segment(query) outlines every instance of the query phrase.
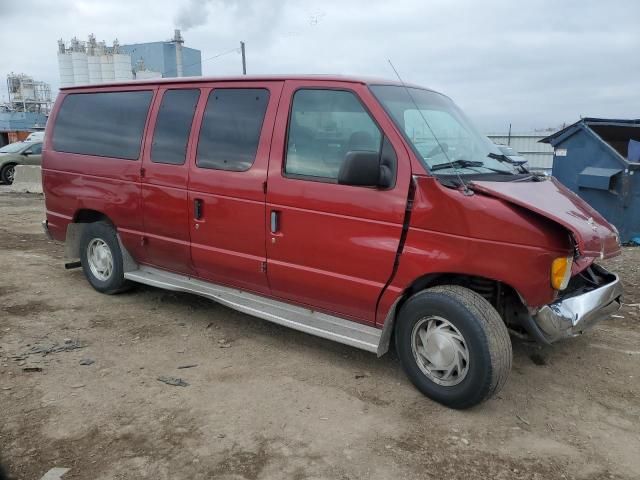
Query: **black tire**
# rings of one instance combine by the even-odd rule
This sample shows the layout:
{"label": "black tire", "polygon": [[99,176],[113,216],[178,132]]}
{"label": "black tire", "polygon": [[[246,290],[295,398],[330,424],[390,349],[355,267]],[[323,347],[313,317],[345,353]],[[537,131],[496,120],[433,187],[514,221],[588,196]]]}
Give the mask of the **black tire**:
{"label": "black tire", "polygon": [[0,179],[3,183],[7,185],[11,185],[13,182],[13,175],[15,171],[15,164],[5,164],[0,171]]}
{"label": "black tire", "polygon": [[[413,295],[402,307],[397,318],[395,337],[398,356],[405,372],[417,389],[430,398],[446,406],[457,409],[464,409],[472,407],[486,400],[501,390],[506,382],[511,368],[512,358],[512,347],[506,326],[493,306],[482,296],[464,287],[448,285],[434,287]],[[421,346],[414,347],[414,327],[420,332],[420,326],[425,324],[431,316],[446,319],[462,336],[465,342],[460,342],[468,357],[468,362],[462,362],[464,375],[459,375],[459,383],[445,386],[437,383],[422,370],[419,362],[425,363],[425,357],[413,352]]]}
{"label": "black tire", "polygon": [[[115,294],[130,288],[130,283],[124,278],[123,261],[122,253],[114,227],[108,223],[102,221],[87,224],[84,229],[80,241],[80,258],[84,274],[89,282],[97,291],[107,294]],[[88,256],[88,252],[89,246],[94,240],[98,240],[106,244],[112,256],[112,267],[110,273],[107,278],[99,278],[92,270]]]}

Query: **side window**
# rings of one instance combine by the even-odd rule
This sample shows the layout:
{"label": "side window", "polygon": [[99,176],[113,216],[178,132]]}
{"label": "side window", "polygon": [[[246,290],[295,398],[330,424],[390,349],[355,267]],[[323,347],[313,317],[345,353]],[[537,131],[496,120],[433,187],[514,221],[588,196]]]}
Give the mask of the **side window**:
{"label": "side window", "polygon": [[40,143],[32,145],[27,151],[31,154],[33,155],[37,155],[41,154],[42,150],[42,144]]}
{"label": "side window", "polygon": [[210,93],[204,115],[199,137],[196,162],[197,166],[203,168],[233,171],[247,171],[254,162],[264,119],[269,99],[269,91],[265,89],[215,89]]}
{"label": "side window", "polygon": [[164,93],[158,113],[154,131],[150,157],[152,162],[179,165],[185,164],[187,144],[196,107],[200,93],[199,89],[178,89],[169,90]]}
{"label": "side window", "polygon": [[307,89],[297,91],[294,96],[289,125],[285,166],[285,174],[320,178],[332,181],[336,180],[342,163],[347,153],[351,151],[365,151],[380,152],[382,143],[382,134],[353,92],[334,90]]}
{"label": "side window", "polygon": [[73,153],[133,160],[139,159],[143,132],[151,100],[153,95],[152,91],[132,91],[130,92],[115,92],[70,94],[65,97],[56,118],[53,135],[53,150],[60,152]]}

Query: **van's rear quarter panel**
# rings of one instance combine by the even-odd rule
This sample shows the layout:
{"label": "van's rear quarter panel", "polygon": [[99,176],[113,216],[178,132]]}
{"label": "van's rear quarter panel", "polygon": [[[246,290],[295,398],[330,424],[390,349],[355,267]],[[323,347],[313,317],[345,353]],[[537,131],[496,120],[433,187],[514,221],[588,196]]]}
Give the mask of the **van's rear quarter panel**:
{"label": "van's rear quarter panel", "polygon": [[127,160],[64,153],[46,150],[43,168],[43,188],[45,193],[47,218],[52,236],[58,240],[64,240],[67,226],[74,218],[78,211],[85,209],[95,210],[104,214],[117,226],[124,244],[136,247],[143,229],[141,212],[139,174],[140,162]]}

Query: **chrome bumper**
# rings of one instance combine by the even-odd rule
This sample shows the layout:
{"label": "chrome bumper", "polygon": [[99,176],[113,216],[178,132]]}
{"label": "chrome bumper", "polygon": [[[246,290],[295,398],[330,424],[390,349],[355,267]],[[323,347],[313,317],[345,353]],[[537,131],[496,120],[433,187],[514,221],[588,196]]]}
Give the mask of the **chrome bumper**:
{"label": "chrome bumper", "polygon": [[559,340],[580,335],[600,321],[606,318],[618,310],[621,305],[621,296],[623,292],[623,287],[618,276],[607,271],[601,267],[594,266],[598,274],[605,277],[606,281],[599,287],[582,294],[565,298],[561,298],[555,302],[545,306],[532,316],[535,323],[549,344]]}
{"label": "chrome bumper", "polygon": [[49,230],[48,225],[48,221],[46,220],[41,221],[42,227],[46,236],[49,240],[53,240],[53,238]]}

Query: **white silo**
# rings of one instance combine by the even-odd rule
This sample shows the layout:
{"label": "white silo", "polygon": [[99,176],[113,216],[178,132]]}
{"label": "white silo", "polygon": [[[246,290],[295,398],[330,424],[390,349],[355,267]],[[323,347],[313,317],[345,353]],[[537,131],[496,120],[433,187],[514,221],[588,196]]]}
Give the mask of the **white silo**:
{"label": "white silo", "polygon": [[71,55],[67,53],[58,53],[58,61],[60,81],[60,87],[62,88],[72,86],[74,85],[74,75],[72,62]]}
{"label": "white silo", "polygon": [[67,52],[64,41],[61,38],[58,42],[58,61],[60,81],[60,87],[66,87],[73,86],[74,82],[73,66],[70,53]]}
{"label": "white silo", "polygon": [[102,82],[101,57],[94,55],[87,56],[88,70],[88,79],[89,83],[94,84]]}
{"label": "white silo", "polygon": [[113,57],[114,77],[115,81],[124,81],[132,79],[132,72],[131,59],[130,55],[126,54],[118,53],[114,53]]}
{"label": "white silo", "polygon": [[101,65],[101,76],[103,82],[107,82],[114,81],[115,77],[114,72],[113,56],[109,54],[106,54],[99,57]]}
{"label": "white silo", "polygon": [[101,83],[102,79],[100,57],[101,53],[94,35],[90,33],[86,46],[89,84]]}
{"label": "white silo", "polygon": [[71,56],[73,66],[74,82],[77,85],[85,84],[89,83],[89,78],[87,56],[85,52],[81,51],[72,51]]}

